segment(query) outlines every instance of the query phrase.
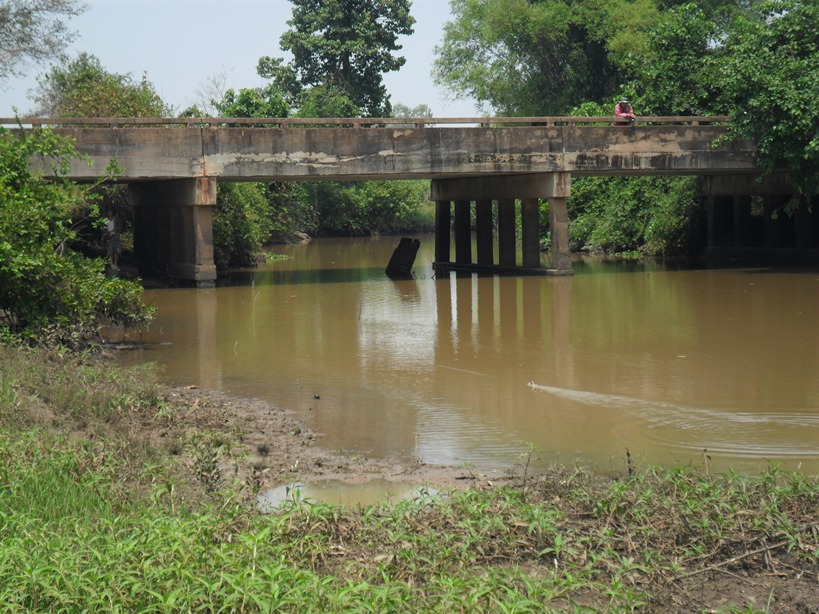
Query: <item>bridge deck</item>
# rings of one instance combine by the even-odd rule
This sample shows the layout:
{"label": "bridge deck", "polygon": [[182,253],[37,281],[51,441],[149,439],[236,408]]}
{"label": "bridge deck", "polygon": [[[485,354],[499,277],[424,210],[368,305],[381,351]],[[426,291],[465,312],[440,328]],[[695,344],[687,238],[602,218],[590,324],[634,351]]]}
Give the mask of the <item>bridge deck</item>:
{"label": "bridge deck", "polygon": [[0,119],[0,125],[15,125],[20,129],[50,126],[57,132],[74,139],[78,150],[93,161],[92,168],[79,161],[71,167],[70,177],[83,181],[101,178],[112,158],[123,168],[120,182],[207,177],[228,181],[412,179],[434,179],[566,172],[576,175],[727,174],[759,172],[753,142],[730,141],[714,146],[727,132],[727,117],[644,117],[633,126],[613,126],[611,117],[537,117],[533,118],[267,118],[263,119],[233,118],[40,118]]}

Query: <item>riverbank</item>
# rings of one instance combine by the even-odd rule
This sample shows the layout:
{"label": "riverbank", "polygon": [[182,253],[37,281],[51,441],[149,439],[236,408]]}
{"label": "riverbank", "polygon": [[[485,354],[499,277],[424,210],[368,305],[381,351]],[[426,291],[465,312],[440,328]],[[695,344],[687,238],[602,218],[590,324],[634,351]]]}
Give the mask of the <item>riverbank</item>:
{"label": "riverbank", "polygon": [[[236,399],[214,391],[159,386],[148,369],[124,370],[107,363],[1,348],[0,363],[1,484],[0,493],[0,603],[9,611],[67,611],[83,608],[169,611],[225,608],[235,611],[514,611],[816,612],[819,592],[819,490],[815,477],[771,471],[761,476],[713,476],[694,469],[653,469],[630,476],[603,477],[581,467],[555,467],[536,476],[519,471],[491,476],[473,475],[461,469],[332,455],[315,446],[318,434],[307,431],[288,411],[255,399]],[[423,483],[452,494],[385,506],[349,508],[312,504],[295,496],[273,515],[260,514],[253,503],[259,490],[290,480],[339,479],[356,482],[374,477]]]}

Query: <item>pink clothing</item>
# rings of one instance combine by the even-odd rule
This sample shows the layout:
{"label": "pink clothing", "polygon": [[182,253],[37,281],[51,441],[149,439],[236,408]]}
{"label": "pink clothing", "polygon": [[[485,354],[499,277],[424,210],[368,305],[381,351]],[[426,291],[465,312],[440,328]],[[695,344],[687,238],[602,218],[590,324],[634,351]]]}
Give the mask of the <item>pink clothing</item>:
{"label": "pink clothing", "polygon": [[618,102],[615,107],[614,114],[616,117],[633,118],[635,117],[632,108],[630,104],[626,102]]}

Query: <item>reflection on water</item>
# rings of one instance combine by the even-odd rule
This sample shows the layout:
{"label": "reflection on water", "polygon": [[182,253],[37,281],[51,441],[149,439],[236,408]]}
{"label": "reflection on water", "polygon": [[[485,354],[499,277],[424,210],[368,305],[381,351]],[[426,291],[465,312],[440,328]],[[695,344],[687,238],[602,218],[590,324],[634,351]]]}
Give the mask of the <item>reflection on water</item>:
{"label": "reflection on water", "polygon": [[627,447],[639,463],[700,463],[703,448],[712,456],[711,467],[756,471],[771,461],[819,474],[819,274],[818,270],[712,269],[671,270],[658,265],[582,262],[574,278],[431,275],[433,237],[422,237],[413,279],[392,281],[383,272],[398,238],[326,240],[279,249],[290,257],[235,276],[211,290],[175,289],[146,291],[146,300],[158,306],[157,319],[140,349],[121,353],[124,364],[157,361],[167,382],[204,386],[267,399],[296,411],[308,426],[324,434],[319,443],[333,450],[484,468],[515,465],[532,442],[542,462],[583,460],[606,470],[622,470]]}
{"label": "reflection on water", "polygon": [[367,506],[383,504],[393,504],[403,500],[430,501],[441,493],[435,489],[414,484],[393,482],[383,479],[377,479],[358,484],[353,484],[336,480],[322,480],[305,484],[301,483],[286,484],[258,493],[257,500],[259,509],[264,512],[271,512],[287,503],[310,502],[349,506]]}

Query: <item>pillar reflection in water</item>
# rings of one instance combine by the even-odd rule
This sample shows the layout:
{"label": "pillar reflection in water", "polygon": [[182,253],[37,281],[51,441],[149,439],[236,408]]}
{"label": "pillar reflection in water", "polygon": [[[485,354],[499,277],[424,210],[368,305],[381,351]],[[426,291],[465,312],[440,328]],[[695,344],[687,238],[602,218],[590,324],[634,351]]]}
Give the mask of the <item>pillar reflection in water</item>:
{"label": "pillar reflection in water", "polygon": [[486,457],[515,462],[513,450],[523,449],[527,441],[547,424],[548,416],[531,410],[533,397],[527,383],[545,362],[557,368],[561,367],[560,355],[567,352],[567,347],[557,347],[555,343],[568,343],[572,278],[525,277],[465,274],[452,273],[436,279],[437,333],[435,345],[432,404],[420,418],[420,453],[437,462],[478,462]]}

